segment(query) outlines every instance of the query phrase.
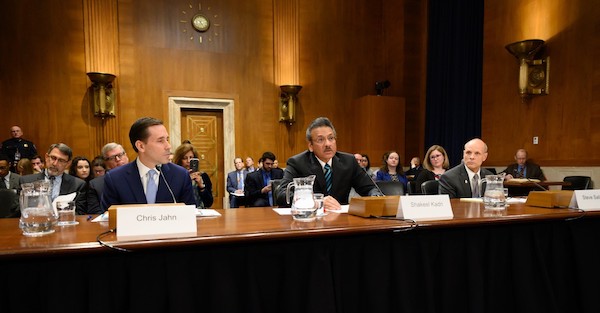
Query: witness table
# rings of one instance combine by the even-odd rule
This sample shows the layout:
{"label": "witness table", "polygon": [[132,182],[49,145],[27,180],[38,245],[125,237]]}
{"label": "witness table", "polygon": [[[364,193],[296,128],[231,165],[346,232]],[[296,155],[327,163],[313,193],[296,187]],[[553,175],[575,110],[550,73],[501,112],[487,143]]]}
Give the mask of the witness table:
{"label": "witness table", "polygon": [[572,184],[568,182],[558,181],[542,181],[538,182],[528,181],[523,181],[516,179],[512,180],[508,180],[504,181],[504,186],[508,188],[510,196],[527,196],[529,192],[535,190],[540,191],[547,190],[551,186],[568,186]]}
{"label": "witness table", "polygon": [[487,211],[478,203],[464,203],[452,199],[454,219],[413,223],[399,220],[366,218],[333,213],[313,222],[296,222],[289,216],[280,216],[270,208],[251,208],[220,211],[223,216],[214,218],[198,218],[198,236],[189,238],[116,243],[114,233],[104,238],[108,243],[132,251],[121,252],[102,247],[96,241],[96,236],[109,229],[107,223],[91,223],[83,216],[78,217],[80,225],[60,228],[53,234],[36,238],[22,236],[16,219],[0,219],[0,261],[5,272],[0,289],[0,312],[58,311],[63,312],[563,312],[600,312],[597,295],[600,290],[599,213],[560,209],[537,208],[519,204],[502,211]]}

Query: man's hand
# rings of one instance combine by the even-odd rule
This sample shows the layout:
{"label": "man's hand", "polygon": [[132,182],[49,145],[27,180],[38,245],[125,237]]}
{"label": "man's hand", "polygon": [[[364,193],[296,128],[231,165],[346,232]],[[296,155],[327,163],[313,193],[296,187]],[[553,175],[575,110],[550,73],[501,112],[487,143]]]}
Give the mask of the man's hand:
{"label": "man's hand", "polygon": [[334,197],[330,196],[326,196],[324,199],[323,204],[325,211],[330,210],[341,210],[341,205]]}

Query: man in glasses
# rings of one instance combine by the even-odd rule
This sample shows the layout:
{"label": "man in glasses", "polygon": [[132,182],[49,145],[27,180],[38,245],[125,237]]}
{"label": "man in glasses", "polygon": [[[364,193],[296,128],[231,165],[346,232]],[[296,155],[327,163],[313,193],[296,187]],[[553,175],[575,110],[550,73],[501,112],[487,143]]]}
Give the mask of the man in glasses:
{"label": "man in glasses", "polygon": [[69,168],[72,157],[72,149],[64,143],[52,144],[45,155],[45,169],[40,173],[22,176],[19,182],[20,184],[27,183],[31,183],[36,181],[43,180],[51,182],[51,199],[53,200],[60,195],[67,195],[76,192],[77,194],[75,199],[77,212],[85,212],[86,202],[84,187],[86,182],[65,172]]}
{"label": "man in glasses", "polygon": [[[113,169],[128,163],[129,161],[128,157],[122,145],[112,142],[107,144],[103,147],[101,152],[104,160],[107,171]],[[100,214],[104,212],[100,207],[101,198],[104,188],[104,176],[93,178],[89,183],[89,189],[87,195],[87,210],[84,214]]]}
{"label": "man in glasses", "polygon": [[[323,193],[325,197],[323,203],[325,209],[336,210],[341,209],[341,204],[347,204],[350,191],[352,187],[360,196],[370,196],[381,195],[373,182],[359,165],[353,154],[337,152],[335,127],[327,117],[320,117],[311,122],[306,131],[306,137],[308,146],[307,150],[288,159],[280,186],[285,186],[295,178],[316,175],[313,189],[315,193]],[[286,202],[286,188],[277,188],[276,193],[279,206],[290,206]]]}

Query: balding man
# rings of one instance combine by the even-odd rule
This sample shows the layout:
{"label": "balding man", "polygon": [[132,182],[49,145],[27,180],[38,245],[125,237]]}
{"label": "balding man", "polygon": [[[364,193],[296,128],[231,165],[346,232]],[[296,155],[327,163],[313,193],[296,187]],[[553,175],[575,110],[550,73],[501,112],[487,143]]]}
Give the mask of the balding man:
{"label": "balding man", "polygon": [[22,158],[26,158],[31,160],[33,156],[37,155],[37,151],[35,146],[33,142],[27,140],[22,138],[23,132],[20,127],[15,125],[10,128],[12,138],[8,139],[3,142],[1,147],[2,153],[8,157],[12,172],[17,172],[16,168],[18,161]]}
{"label": "balding man", "polygon": [[538,179],[542,181],[546,179],[539,165],[533,163],[528,161],[528,155],[526,149],[519,149],[514,156],[516,163],[509,165],[503,172],[507,174],[505,179],[521,178]]}
{"label": "balding man", "polygon": [[480,139],[476,138],[471,140],[464,145],[463,158],[463,162],[459,165],[445,172],[439,179],[439,188],[440,194],[447,194],[452,198],[463,198],[480,197],[482,193],[480,190],[479,180],[487,175],[492,175],[491,171],[481,168],[482,163],[487,159],[488,153],[487,145]]}

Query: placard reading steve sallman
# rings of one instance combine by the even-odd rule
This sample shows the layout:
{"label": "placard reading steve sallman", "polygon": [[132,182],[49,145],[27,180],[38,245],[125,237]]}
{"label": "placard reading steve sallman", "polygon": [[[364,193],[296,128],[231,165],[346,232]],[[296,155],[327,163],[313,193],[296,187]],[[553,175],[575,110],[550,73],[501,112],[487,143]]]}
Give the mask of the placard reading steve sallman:
{"label": "placard reading steve sallman", "polygon": [[453,213],[450,201],[449,196],[444,194],[445,195],[419,195],[401,196],[397,213],[397,217],[400,218],[416,220],[425,220],[448,219],[453,218]]}
{"label": "placard reading steve sallman", "polygon": [[578,208],[585,211],[596,211],[600,210],[600,190],[595,189],[593,190],[575,190],[571,201],[570,208]]}
{"label": "placard reading steve sallman", "polygon": [[197,223],[194,205],[175,205],[147,204],[149,205],[124,207],[117,206],[117,240],[122,241],[133,240],[190,237],[197,235]]}

